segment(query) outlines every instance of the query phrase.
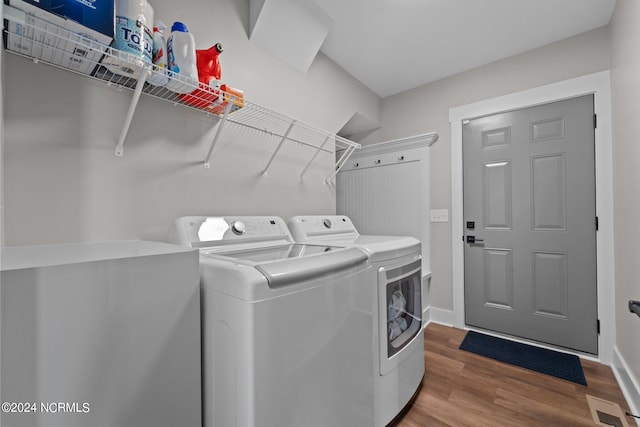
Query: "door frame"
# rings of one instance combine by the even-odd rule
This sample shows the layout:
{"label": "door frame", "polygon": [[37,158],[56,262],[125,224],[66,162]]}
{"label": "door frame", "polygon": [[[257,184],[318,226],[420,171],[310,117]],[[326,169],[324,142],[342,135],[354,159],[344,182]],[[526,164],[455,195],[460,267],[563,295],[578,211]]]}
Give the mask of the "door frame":
{"label": "door frame", "polygon": [[525,108],[590,94],[594,94],[594,106],[597,117],[597,126],[595,130],[596,202],[596,212],[599,219],[599,229],[596,236],[597,261],[597,293],[598,317],[600,321],[599,350],[598,358],[602,363],[609,364],[613,363],[613,351],[615,343],[615,286],[613,226],[613,176],[611,120],[610,70],[608,70],[501,96],[449,109],[449,118],[451,129],[452,194],[451,207],[453,326],[466,329],[464,314],[464,284],[463,195],[462,120]]}

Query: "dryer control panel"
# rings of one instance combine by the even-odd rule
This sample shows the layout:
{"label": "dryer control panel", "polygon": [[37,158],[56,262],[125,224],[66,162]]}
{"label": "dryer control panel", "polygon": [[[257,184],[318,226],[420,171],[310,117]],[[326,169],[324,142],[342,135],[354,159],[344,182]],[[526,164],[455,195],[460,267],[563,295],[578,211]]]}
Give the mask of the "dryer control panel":
{"label": "dryer control panel", "polygon": [[257,242],[292,243],[293,239],[284,221],[278,217],[259,217],[249,216],[227,217],[203,216],[189,216],[178,218],[171,227],[169,234],[169,242],[191,247],[221,247],[233,244],[237,244]]}
{"label": "dryer control panel", "polygon": [[350,237],[355,238],[360,235],[352,222],[347,216],[341,215],[315,215],[313,216],[294,216],[289,222],[288,226],[291,233],[296,241],[306,241],[329,237],[333,238]]}

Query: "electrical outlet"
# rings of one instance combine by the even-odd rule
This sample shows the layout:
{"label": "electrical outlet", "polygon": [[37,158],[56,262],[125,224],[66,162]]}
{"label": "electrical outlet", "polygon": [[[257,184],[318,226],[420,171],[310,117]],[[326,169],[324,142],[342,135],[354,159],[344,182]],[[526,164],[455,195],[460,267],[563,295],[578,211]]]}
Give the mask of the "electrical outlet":
{"label": "electrical outlet", "polygon": [[430,221],[433,222],[443,222],[445,223],[449,221],[449,214],[448,209],[435,209],[430,211]]}

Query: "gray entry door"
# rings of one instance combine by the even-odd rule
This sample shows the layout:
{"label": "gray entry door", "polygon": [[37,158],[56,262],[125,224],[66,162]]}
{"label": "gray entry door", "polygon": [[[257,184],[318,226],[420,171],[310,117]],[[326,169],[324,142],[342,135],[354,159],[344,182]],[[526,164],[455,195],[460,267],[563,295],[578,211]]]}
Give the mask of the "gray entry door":
{"label": "gray entry door", "polygon": [[593,96],[589,95],[544,105],[473,119],[463,125],[465,260],[465,315],[467,324],[486,329],[594,354],[598,352],[597,323],[595,172],[594,111]]}

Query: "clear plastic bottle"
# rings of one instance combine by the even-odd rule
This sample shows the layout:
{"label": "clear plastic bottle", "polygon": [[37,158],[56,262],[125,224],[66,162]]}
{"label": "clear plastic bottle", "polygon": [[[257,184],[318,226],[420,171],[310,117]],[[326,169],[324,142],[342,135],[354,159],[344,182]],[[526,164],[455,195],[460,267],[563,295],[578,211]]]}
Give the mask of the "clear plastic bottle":
{"label": "clear plastic bottle", "polygon": [[152,61],[154,65],[153,70],[154,72],[148,80],[151,84],[158,86],[163,86],[167,84],[169,80],[167,73],[167,64],[168,66],[166,41],[163,32],[166,27],[163,22],[158,20],[154,22],[153,35],[153,50]]}
{"label": "clear plastic bottle", "polygon": [[190,93],[198,87],[198,74],[196,56],[195,41],[192,34],[188,32],[186,25],[180,22],[175,22],[172,26],[170,35],[167,44],[169,81],[166,87],[177,93]]}

